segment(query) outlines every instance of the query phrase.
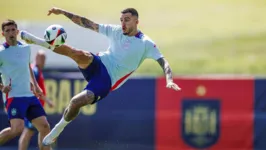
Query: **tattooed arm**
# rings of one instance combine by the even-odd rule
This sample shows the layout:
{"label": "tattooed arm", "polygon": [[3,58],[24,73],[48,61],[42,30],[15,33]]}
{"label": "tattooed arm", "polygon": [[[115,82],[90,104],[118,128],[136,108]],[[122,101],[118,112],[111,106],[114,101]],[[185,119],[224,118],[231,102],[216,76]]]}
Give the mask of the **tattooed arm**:
{"label": "tattooed arm", "polygon": [[55,8],[50,9],[48,13],[48,15],[53,14],[57,15],[62,14],[64,15],[76,24],[82,27],[90,29],[97,32],[99,31],[99,24],[96,23],[86,18],[72,13],[59,8],[53,7]]}
{"label": "tattooed arm", "polygon": [[181,88],[173,82],[172,71],[167,60],[166,59],[162,57],[161,59],[160,57],[157,61],[160,65],[164,72],[166,79],[167,84],[167,88],[171,88],[178,91],[179,90],[181,90]]}
{"label": "tattooed arm", "polygon": [[172,82],[173,82],[172,73],[171,69],[169,65],[169,64],[166,59],[162,57],[163,58],[159,58],[157,61],[163,70],[166,78],[167,83]]}

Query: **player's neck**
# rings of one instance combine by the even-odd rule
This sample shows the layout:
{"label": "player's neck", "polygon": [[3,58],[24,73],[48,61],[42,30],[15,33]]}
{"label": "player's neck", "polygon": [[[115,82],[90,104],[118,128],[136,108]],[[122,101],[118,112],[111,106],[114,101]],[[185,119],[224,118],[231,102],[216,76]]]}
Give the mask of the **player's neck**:
{"label": "player's neck", "polygon": [[129,36],[133,36],[137,35],[139,31],[138,30],[137,28],[134,30],[129,34],[127,35]]}
{"label": "player's neck", "polygon": [[15,46],[19,43],[18,42],[17,40],[13,41],[6,40],[6,43],[11,46]]}

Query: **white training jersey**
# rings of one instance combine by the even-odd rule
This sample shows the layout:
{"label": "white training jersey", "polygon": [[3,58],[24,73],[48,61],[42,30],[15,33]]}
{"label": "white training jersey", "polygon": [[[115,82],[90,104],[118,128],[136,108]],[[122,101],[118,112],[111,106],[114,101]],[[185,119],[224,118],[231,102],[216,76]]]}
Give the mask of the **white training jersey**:
{"label": "white training jersey", "polygon": [[123,35],[122,27],[120,25],[100,24],[99,27],[99,33],[103,34],[103,35],[107,36],[110,41],[110,44],[108,50],[104,52],[100,52],[99,55],[109,74],[111,78],[112,84],[112,90],[119,88],[129,77],[140,65],[146,58],[150,58],[156,60],[163,57],[159,50],[151,39],[140,31],[139,31],[137,35],[133,36],[129,36]]}
{"label": "white training jersey", "polygon": [[29,68],[30,58],[31,51],[29,45],[19,42],[18,41],[18,45],[14,46],[10,46],[6,43],[0,45],[0,69],[3,85],[11,85],[12,90],[8,93],[8,98],[15,97],[26,97],[33,96],[33,94],[30,88],[30,72]]}

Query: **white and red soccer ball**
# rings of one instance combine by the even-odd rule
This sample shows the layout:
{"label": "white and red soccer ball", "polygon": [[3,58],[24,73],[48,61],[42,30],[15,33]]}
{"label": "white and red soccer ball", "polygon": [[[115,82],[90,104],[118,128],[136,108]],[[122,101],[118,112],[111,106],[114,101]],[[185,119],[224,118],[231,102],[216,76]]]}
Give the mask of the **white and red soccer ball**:
{"label": "white and red soccer ball", "polygon": [[61,25],[53,24],[54,25],[50,25],[45,31],[44,36],[45,41],[51,45],[55,47],[58,47],[64,44],[67,38],[67,34],[65,30]]}

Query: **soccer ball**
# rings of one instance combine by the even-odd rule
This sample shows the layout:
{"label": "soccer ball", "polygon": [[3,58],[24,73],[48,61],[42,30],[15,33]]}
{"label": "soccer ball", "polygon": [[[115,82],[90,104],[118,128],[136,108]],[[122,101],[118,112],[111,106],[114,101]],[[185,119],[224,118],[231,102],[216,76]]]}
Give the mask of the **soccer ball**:
{"label": "soccer ball", "polygon": [[67,32],[66,34],[65,30],[61,25],[53,24],[54,25],[50,25],[45,31],[44,36],[45,41],[51,45],[51,46],[58,47],[64,44],[67,37]]}

